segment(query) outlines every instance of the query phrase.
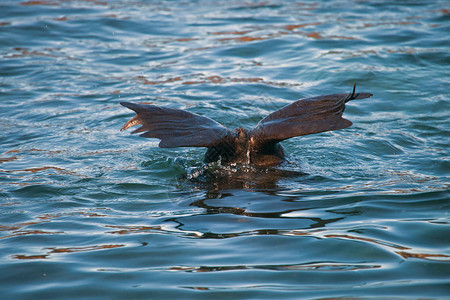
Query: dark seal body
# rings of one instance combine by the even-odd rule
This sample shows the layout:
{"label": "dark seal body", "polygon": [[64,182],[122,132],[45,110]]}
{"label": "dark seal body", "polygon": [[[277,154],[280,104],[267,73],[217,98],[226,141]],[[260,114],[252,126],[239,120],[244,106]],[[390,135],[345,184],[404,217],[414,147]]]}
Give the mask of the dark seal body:
{"label": "dark seal body", "polygon": [[225,164],[243,164],[263,166],[272,166],[281,164],[284,160],[284,152],[282,146],[278,143],[269,148],[259,149],[254,146],[254,142],[250,136],[248,130],[241,127],[237,127],[230,136],[226,137],[231,140],[226,143],[221,143],[220,145],[208,147],[205,157],[204,162],[207,163],[218,161]]}

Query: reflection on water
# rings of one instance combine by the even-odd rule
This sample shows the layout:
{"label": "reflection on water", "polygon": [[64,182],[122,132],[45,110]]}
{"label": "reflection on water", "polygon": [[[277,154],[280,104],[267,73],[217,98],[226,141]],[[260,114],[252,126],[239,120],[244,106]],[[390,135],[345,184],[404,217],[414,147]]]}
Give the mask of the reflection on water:
{"label": "reflection on water", "polygon": [[285,163],[281,166],[277,167],[258,167],[250,165],[235,166],[237,165],[223,166],[219,164],[212,163],[201,167],[190,168],[186,176],[179,178],[182,180],[188,179],[188,181],[180,182],[182,184],[193,184],[200,188],[208,191],[207,198],[218,198],[215,193],[219,193],[223,190],[243,189],[247,189],[255,191],[261,190],[265,193],[274,194],[278,188],[277,183],[284,179],[301,178],[308,175],[300,171],[290,168],[289,163]]}
{"label": "reflection on water", "polygon": [[49,249],[48,254],[42,255],[13,255],[12,258],[17,259],[44,259],[49,258],[50,254],[55,253],[64,253],[81,252],[98,250],[122,247],[125,245],[96,245],[94,246],[79,247],[63,248],[47,248]]}
{"label": "reflection on water", "polygon": [[[150,298],[198,299],[225,298],[242,299],[447,298],[449,293],[449,204],[448,121],[450,108],[448,98],[448,29],[449,9],[447,1],[254,1],[147,1],[21,0],[0,2],[0,249],[1,282],[0,295],[6,299]],[[283,142],[289,162],[277,168],[202,166],[204,149],[160,149],[156,140],[138,138],[118,131],[131,113],[117,104],[121,101],[139,102],[185,109],[215,119],[226,126],[252,128],[262,117],[300,98],[325,94],[348,92],[356,81],[361,91],[373,93],[375,97],[349,104],[344,114],[355,125],[344,130],[296,138]]]}
{"label": "reflection on water", "polygon": [[199,272],[211,272],[224,271],[247,270],[255,269],[266,270],[284,271],[287,270],[303,270],[326,271],[343,271],[348,270],[350,271],[368,269],[374,269],[382,267],[378,265],[355,265],[335,264],[331,263],[329,264],[313,264],[295,265],[259,266],[239,266],[209,267],[205,266],[197,267],[174,267],[169,269],[169,271]]}

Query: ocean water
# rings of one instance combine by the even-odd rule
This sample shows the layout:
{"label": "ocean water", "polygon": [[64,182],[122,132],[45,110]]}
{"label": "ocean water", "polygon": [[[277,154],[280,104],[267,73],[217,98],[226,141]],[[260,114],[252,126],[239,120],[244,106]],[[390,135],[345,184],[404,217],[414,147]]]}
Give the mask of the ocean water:
{"label": "ocean water", "polygon": [[[400,1],[355,0],[307,1],[263,1],[25,0],[2,0],[0,6],[0,298],[4,299],[383,299],[448,299],[450,294],[449,157],[449,62],[450,2],[434,0]],[[219,167],[205,177],[202,148],[160,149],[156,139],[147,139],[119,130],[134,113],[118,104],[122,101],[147,103],[183,109],[208,116],[230,128],[254,126],[262,117],[302,97],[349,92],[356,81],[358,91],[373,93],[373,98],[349,102],[344,115],[355,124],[343,130],[300,137],[281,142],[288,156],[286,164],[269,169]]]}

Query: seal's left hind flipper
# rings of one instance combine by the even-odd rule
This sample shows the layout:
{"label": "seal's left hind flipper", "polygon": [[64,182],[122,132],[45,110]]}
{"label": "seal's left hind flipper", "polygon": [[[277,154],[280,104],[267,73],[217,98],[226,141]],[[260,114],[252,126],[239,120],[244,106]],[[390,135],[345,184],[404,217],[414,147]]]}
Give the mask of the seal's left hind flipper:
{"label": "seal's left hind flipper", "polygon": [[219,144],[231,131],[217,122],[207,117],[201,116],[184,110],[171,108],[161,107],[153,105],[143,105],[126,102],[121,102],[120,104],[136,112],[136,116],[131,119],[123,126],[121,130],[125,130],[136,125],[143,125],[131,133],[136,133],[143,132],[140,136],[152,138],[157,138],[161,140],[159,147],[163,148],[186,147],[209,147]]}

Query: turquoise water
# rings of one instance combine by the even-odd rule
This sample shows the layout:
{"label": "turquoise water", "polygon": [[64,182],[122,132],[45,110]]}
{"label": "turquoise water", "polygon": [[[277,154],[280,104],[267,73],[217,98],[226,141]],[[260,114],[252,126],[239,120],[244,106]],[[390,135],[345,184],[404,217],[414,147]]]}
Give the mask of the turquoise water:
{"label": "turquoise water", "polygon": [[[449,1],[219,1],[69,0],[7,1],[0,2],[0,271],[0,294],[2,299],[163,299],[320,299],[332,297],[339,299],[445,299],[450,293],[449,174]],[[316,95],[349,92],[356,81],[359,91],[374,93],[373,98],[349,102],[344,115],[355,124],[347,129],[296,138],[283,142],[289,161],[278,168],[263,170],[218,168],[208,176],[202,175],[204,149],[160,149],[156,141],[118,131],[134,113],[119,105],[119,101],[144,102],[189,110],[212,118],[230,128],[251,127],[269,113],[297,99]]]}

